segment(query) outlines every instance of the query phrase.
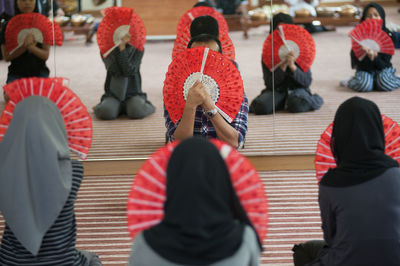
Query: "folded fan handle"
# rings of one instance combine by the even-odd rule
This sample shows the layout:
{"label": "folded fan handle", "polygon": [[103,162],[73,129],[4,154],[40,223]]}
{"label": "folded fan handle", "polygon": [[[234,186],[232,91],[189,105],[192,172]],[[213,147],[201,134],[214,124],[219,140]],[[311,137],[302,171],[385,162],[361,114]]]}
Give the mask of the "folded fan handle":
{"label": "folded fan handle", "polygon": [[202,62],[200,73],[201,73],[200,81],[204,80],[203,79],[203,75],[204,69],[206,63],[209,50],[209,48],[205,48],[204,50]]}
{"label": "folded fan handle", "polygon": [[278,33],[282,40],[285,46],[288,50],[290,52],[292,50],[288,44],[285,38],[283,28],[280,24],[278,27]]}
{"label": "folded fan handle", "polygon": [[24,44],[22,42],[21,44],[17,44],[19,45],[11,51],[10,50],[9,55],[11,55],[13,53]]}
{"label": "folded fan handle", "polygon": [[233,119],[223,111],[217,106],[215,104],[215,107],[220,114],[228,123],[232,123]]}
{"label": "folded fan handle", "polygon": [[280,61],[278,64],[274,65],[274,66],[271,70],[271,71],[275,71],[278,67],[284,63],[284,60]]}
{"label": "folded fan handle", "polygon": [[118,42],[114,45],[114,46],[104,53],[103,57],[106,58],[114,49],[120,45],[121,41],[120,41]]}

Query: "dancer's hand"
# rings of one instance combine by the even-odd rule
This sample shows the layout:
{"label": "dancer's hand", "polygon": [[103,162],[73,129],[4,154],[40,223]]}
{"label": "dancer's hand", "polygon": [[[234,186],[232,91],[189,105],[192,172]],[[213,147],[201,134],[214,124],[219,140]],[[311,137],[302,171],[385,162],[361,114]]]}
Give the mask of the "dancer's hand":
{"label": "dancer's hand", "polygon": [[370,49],[367,54],[370,60],[373,61],[374,61],[378,54],[377,52],[371,49]]}
{"label": "dancer's hand", "polygon": [[362,49],[366,54],[371,61],[372,61],[376,58],[378,54],[377,52],[373,50],[368,48],[369,47],[362,46]]}
{"label": "dancer's hand", "polygon": [[295,72],[297,68],[297,66],[295,64],[296,59],[295,54],[295,52],[294,51],[290,51],[287,55],[286,58],[288,66],[291,70],[293,72]]}
{"label": "dancer's hand", "polygon": [[25,38],[24,43],[24,47],[27,48],[33,45],[36,45],[35,39],[32,33],[29,33]]}
{"label": "dancer's hand", "polygon": [[120,51],[123,51],[126,47],[126,46],[129,42],[131,37],[132,36],[128,33],[122,37],[120,45],[119,44]]}
{"label": "dancer's hand", "polygon": [[209,96],[202,83],[198,80],[198,82],[197,80],[191,88],[190,88],[187,96],[186,105],[187,106],[193,109],[197,108],[197,106],[202,105],[206,100],[207,94],[209,98]]}

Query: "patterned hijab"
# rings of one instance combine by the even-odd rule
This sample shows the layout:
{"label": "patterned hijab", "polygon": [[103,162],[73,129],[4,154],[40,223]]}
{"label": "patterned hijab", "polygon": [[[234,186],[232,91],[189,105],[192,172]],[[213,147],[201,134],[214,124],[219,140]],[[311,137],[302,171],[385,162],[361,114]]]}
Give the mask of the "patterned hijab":
{"label": "patterned hijab", "polygon": [[32,96],[20,102],[15,108],[12,120],[0,145],[0,209],[8,226],[22,245],[36,257],[40,249],[43,237],[58,217],[69,195],[72,184],[72,167],[69,155],[68,141],[64,122],[56,105],[48,99],[40,96]]}

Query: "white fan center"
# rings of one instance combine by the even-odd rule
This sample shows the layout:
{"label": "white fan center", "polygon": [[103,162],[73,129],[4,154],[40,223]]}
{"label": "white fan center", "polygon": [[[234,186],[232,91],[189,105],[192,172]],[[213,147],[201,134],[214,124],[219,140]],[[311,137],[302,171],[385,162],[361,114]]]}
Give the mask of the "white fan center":
{"label": "white fan center", "polygon": [[119,45],[119,44],[124,36],[129,33],[130,26],[128,25],[121,25],[114,31],[113,36],[113,41],[115,45]]}
{"label": "white fan center", "polygon": [[287,55],[289,52],[289,50],[290,48],[290,50],[295,52],[295,59],[297,59],[299,55],[300,51],[299,47],[298,46],[294,41],[290,40],[286,40],[286,41],[288,47],[287,48],[286,45],[281,45],[278,52],[280,57],[281,61],[284,61],[285,60]]}
{"label": "white fan center", "polygon": [[366,47],[376,52],[379,52],[380,51],[380,47],[378,43],[375,41],[371,39],[365,39],[360,42],[361,45]]}
{"label": "white fan center", "polygon": [[[215,103],[214,104],[218,101],[219,95],[219,88],[215,80],[211,77],[205,74],[204,73],[201,81],[203,84],[206,90],[209,94],[211,96],[211,100]],[[202,73],[200,72],[194,72],[187,77],[184,83],[183,90],[183,94],[185,101],[187,100],[187,96],[190,89],[194,84],[196,81],[201,79]]]}
{"label": "white fan center", "polygon": [[43,43],[43,37],[42,33],[39,29],[35,28],[30,28],[28,29],[23,29],[19,32],[17,37],[18,45],[22,45],[24,43],[25,39],[28,34],[33,34],[35,41],[39,43]]}

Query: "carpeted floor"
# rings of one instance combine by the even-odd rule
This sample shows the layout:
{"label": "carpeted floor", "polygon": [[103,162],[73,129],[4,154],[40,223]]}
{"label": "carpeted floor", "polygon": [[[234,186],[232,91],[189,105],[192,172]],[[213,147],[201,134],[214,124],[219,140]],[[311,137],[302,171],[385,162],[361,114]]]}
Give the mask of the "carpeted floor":
{"label": "carpeted floor", "polygon": [[[293,244],[313,239],[322,239],[320,224],[319,208],[317,201],[317,182],[313,171],[278,171],[268,172],[259,172],[264,184],[269,203],[269,228],[267,237],[263,242],[264,251],[260,259],[262,266],[291,265],[292,257],[291,249]],[[127,197],[134,178],[130,174],[114,176],[89,176],[85,177],[80,188],[75,206],[77,225],[77,249],[95,251],[100,257],[104,265],[115,266],[126,265],[130,251],[132,242],[127,229],[126,218],[126,209]],[[4,221],[0,215],[0,233],[4,227]]]}

